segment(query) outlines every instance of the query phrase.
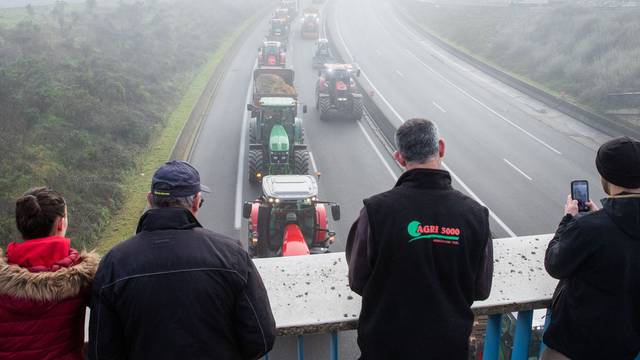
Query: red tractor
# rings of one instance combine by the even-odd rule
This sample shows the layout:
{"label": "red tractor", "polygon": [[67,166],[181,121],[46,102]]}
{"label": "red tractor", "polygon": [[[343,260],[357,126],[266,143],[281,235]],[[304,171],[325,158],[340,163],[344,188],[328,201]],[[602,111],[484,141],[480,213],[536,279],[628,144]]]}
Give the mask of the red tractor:
{"label": "red tractor", "polygon": [[320,12],[316,9],[308,9],[304,11],[302,20],[301,29],[301,37],[304,39],[318,40],[320,33]]}
{"label": "red tractor", "polygon": [[264,41],[262,46],[258,50],[258,67],[280,67],[284,68],[286,65],[286,53],[284,48],[280,42],[274,41]]}
{"label": "red tractor", "polygon": [[252,202],[244,202],[243,216],[249,220],[248,239],[248,250],[251,256],[260,257],[294,256],[327,253],[329,245],[334,242],[335,233],[328,229],[327,212],[325,205],[330,205],[333,220],[337,222],[340,218],[340,208],[338,204],[318,201],[317,197],[318,191],[316,179],[309,175],[269,175],[262,180],[263,196]]}
{"label": "red tractor", "polygon": [[320,119],[325,120],[329,119],[332,113],[335,113],[354,120],[359,120],[363,114],[363,96],[358,91],[355,78],[360,76],[360,70],[355,70],[351,64],[325,64],[323,69],[319,71],[319,76],[316,87],[316,108],[320,113]]}

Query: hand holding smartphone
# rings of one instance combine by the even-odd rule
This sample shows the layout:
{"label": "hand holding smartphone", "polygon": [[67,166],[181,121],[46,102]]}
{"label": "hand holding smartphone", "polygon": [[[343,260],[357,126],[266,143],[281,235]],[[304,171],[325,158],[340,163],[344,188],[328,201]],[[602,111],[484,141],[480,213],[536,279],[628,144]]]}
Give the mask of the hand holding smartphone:
{"label": "hand holding smartphone", "polygon": [[590,209],[588,205],[590,197],[589,196],[589,188],[587,180],[576,180],[571,182],[571,195],[573,200],[577,200],[578,204],[579,212],[588,212]]}

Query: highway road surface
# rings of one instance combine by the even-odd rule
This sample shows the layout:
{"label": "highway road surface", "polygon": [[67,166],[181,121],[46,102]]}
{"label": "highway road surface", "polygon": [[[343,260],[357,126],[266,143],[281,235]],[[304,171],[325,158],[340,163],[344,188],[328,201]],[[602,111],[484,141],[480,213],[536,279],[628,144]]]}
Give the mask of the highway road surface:
{"label": "highway road surface", "polygon": [[[454,186],[479,200],[491,210],[493,231],[498,237],[552,233],[560,219],[571,179],[586,179],[591,183],[592,199],[603,197],[594,163],[595,149],[609,137],[531,99],[458,60],[419,35],[399,18],[388,0],[331,0],[324,5],[323,16],[327,16],[328,30],[344,58],[356,63],[362,69],[361,84],[396,126],[411,117],[426,117],[436,121],[447,144],[446,166],[455,176]],[[339,120],[321,121],[315,109],[314,88],[318,73],[310,67],[315,41],[300,39],[298,20],[292,29],[287,61],[296,72],[296,85],[301,103],[308,105],[309,113],[303,115],[307,141],[311,150],[313,172],[320,171],[320,199],[339,202],[342,207],[342,220],[332,225],[338,234],[331,251],[344,251],[346,236],[362,205],[362,199],[391,187],[402,172],[366,117],[359,121]],[[258,187],[249,185],[247,178],[247,114],[245,110],[258,48],[267,31],[267,19],[262,19],[250,33],[235,56],[214,100],[190,159],[200,171],[203,182],[212,188],[199,217],[206,227],[247,242],[246,221],[240,217],[242,201],[256,199],[260,194]],[[312,359],[328,358],[329,336],[320,335],[305,338],[306,355]],[[340,334],[340,358],[353,359],[358,355],[354,331]],[[295,339],[279,339],[270,359],[295,359]]]}

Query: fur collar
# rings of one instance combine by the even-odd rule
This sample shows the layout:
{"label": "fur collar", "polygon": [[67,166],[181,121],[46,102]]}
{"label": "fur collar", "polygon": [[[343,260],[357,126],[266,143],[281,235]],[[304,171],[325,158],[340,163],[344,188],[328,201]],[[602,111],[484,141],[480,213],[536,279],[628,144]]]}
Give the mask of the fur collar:
{"label": "fur collar", "polygon": [[77,296],[85,289],[91,286],[100,259],[97,253],[83,251],[80,255],[80,262],[76,265],[53,272],[43,272],[33,273],[17,265],[8,264],[2,249],[0,249],[0,294],[21,299],[40,301],[59,301]]}

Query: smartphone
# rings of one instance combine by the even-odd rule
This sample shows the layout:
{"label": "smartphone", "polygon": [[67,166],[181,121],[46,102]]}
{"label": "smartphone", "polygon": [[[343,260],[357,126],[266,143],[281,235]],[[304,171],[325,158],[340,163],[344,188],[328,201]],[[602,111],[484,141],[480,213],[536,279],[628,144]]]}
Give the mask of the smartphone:
{"label": "smartphone", "polygon": [[571,182],[571,193],[572,199],[577,200],[580,213],[581,212],[586,212],[590,210],[587,204],[589,201],[589,188],[587,180],[576,180]]}

